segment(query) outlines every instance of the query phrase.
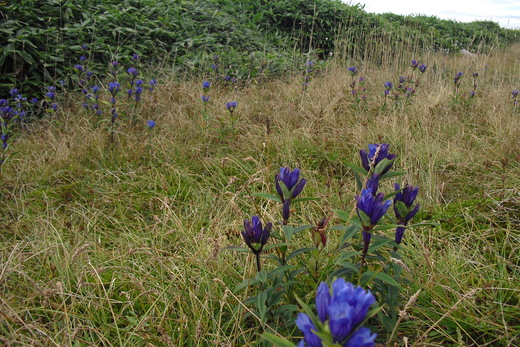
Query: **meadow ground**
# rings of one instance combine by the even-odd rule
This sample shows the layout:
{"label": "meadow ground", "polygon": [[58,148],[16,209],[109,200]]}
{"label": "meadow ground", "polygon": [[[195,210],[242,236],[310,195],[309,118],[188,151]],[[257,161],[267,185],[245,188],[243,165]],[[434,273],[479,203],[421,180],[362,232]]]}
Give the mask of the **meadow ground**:
{"label": "meadow ground", "polygon": [[[399,181],[420,186],[418,221],[437,222],[437,226],[422,226],[407,230],[400,252],[408,281],[401,291],[402,306],[418,291],[417,300],[408,306],[391,345],[511,346],[519,343],[520,325],[519,243],[520,235],[520,107],[514,108],[511,90],[520,89],[520,45],[505,51],[473,58],[430,54],[414,57],[429,67],[423,75],[404,62],[380,66],[337,61],[318,69],[302,93],[302,75],[236,86],[213,83],[206,105],[200,101],[202,78],[182,82],[164,72],[154,93],[145,95],[135,112],[138,122],[133,125],[123,113],[116,121],[115,144],[111,144],[106,122],[99,124],[72,94],[63,96],[61,111],[34,124],[11,143],[14,153],[3,167],[0,190],[0,341],[5,345],[107,345],[124,346],[145,345],[234,346],[255,344],[264,330],[280,328],[256,321],[245,304],[247,291],[233,292],[235,286],[256,273],[253,256],[222,249],[230,245],[244,246],[240,233],[244,220],[258,213],[264,220],[277,221],[281,215],[273,202],[252,196],[254,192],[274,193],[274,176],[281,167],[299,168],[308,182],[302,195],[321,199],[296,206],[291,223],[308,223],[335,209],[352,211],[358,193],[353,172],[346,162],[359,163],[359,151],[371,143],[388,143],[397,157],[394,167],[407,173]],[[408,103],[383,98],[384,83],[413,73],[420,81]],[[363,75],[367,100],[356,102],[348,84]],[[342,234],[337,230],[328,230],[324,256]],[[224,103],[234,100],[238,102],[231,119]],[[453,79],[458,70],[464,73],[456,92]],[[478,73],[476,96],[471,98],[474,71]],[[386,343],[387,333],[379,326],[379,343]],[[358,66],[359,73],[351,78],[346,66]],[[297,236],[301,244],[310,243],[308,232]],[[152,130],[145,125],[151,118],[157,123]],[[334,216],[329,225],[342,224]],[[291,331],[294,338],[302,335],[297,330]],[[392,190],[390,180],[385,189]]]}

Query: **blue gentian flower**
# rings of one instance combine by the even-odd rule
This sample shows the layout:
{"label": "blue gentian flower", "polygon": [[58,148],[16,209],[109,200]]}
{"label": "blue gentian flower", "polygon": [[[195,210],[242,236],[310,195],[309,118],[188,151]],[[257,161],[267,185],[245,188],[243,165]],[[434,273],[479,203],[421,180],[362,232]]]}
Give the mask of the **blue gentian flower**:
{"label": "blue gentian flower", "polygon": [[88,48],[89,47],[85,44],[84,43],[81,47],[82,50],[87,50]]}
{"label": "blue gentian flower", "polygon": [[157,84],[157,83],[156,79],[152,79],[149,83],[150,87],[149,86],[149,91],[152,92],[155,88]]}
{"label": "blue gentian flower", "polygon": [[316,327],[308,315],[304,313],[300,313],[295,322],[304,335],[304,339],[300,342],[299,346],[323,346],[322,340],[315,332],[319,332],[329,336],[333,343],[343,346],[352,346],[373,347],[375,343],[376,334],[370,334],[370,329],[359,326],[365,319],[371,305],[375,302],[375,298],[370,292],[345,281],[343,278],[338,278],[331,286],[331,290],[323,281],[319,285],[316,296],[316,307],[320,326]]}
{"label": "blue gentian flower", "polygon": [[259,217],[254,215],[251,220],[244,220],[244,230],[242,231],[242,235],[246,244],[251,250],[255,255],[260,254],[270,235],[272,227],[272,223],[268,223],[265,228],[263,227]]}
{"label": "blue gentian flower", "polygon": [[393,86],[392,82],[388,81],[384,83],[384,86],[386,90],[389,90],[394,87]]}
{"label": "blue gentian flower", "polygon": [[202,85],[202,88],[206,90],[210,88],[211,83],[208,81],[204,81]]}
{"label": "blue gentian flower", "polygon": [[419,64],[420,63],[416,60],[414,58],[411,62],[412,69],[413,68],[417,68]]}
{"label": "blue gentian flower", "polygon": [[[292,171],[287,167],[282,167],[279,172],[275,177],[275,183],[276,189],[283,203],[286,200],[291,200],[299,195],[302,191],[307,181],[304,179],[300,179],[300,171],[297,167]],[[280,182],[283,182],[289,193],[289,196],[284,196],[283,191],[280,185]]]}
{"label": "blue gentian flower", "polygon": [[301,343],[297,346],[323,347],[321,340],[315,333],[317,329],[307,314],[300,313],[297,317],[295,322],[298,327],[302,332],[305,338],[299,342]]}
{"label": "blue gentian flower", "polygon": [[374,174],[366,181],[365,186],[366,189],[370,188],[373,194],[376,194],[379,186],[379,182],[380,176],[379,174]]}
{"label": "blue gentian flower", "polygon": [[110,82],[108,85],[108,91],[114,96],[119,92],[121,85],[117,82]]}
{"label": "blue gentian flower", "polygon": [[374,228],[374,227],[383,216],[386,212],[391,204],[391,199],[383,202],[384,194],[380,193],[376,195],[372,194],[372,192],[370,188],[366,189],[363,189],[360,196],[356,196],[356,209],[364,230],[369,231]]}
{"label": "blue gentian flower", "polygon": [[515,98],[519,95],[520,91],[516,90],[515,88],[512,92],[512,97]]}
{"label": "blue gentian flower", "polygon": [[383,175],[392,167],[394,159],[396,158],[396,154],[389,154],[389,144],[382,144],[369,144],[368,147],[369,150],[368,153],[364,150],[360,150],[360,155],[362,163],[363,168],[368,171],[370,171],[372,167],[375,170],[380,162],[386,158],[391,162],[384,168],[377,169],[382,172],[377,172],[378,174]]}
{"label": "blue gentian flower", "polygon": [[356,73],[357,75],[358,70],[357,67],[348,67],[349,74],[350,73],[353,77]]}
{"label": "blue gentian flower", "polygon": [[227,102],[226,105],[227,109],[231,112],[233,112],[237,106],[237,102],[235,101],[230,101],[232,102]]}
{"label": "blue gentian flower", "polygon": [[[396,230],[396,234],[395,241],[398,245],[401,243],[407,223],[416,215],[420,208],[420,204],[413,205],[418,193],[419,188],[410,185],[406,185],[405,188],[394,196],[393,206],[397,221],[400,226]],[[395,182],[395,191],[399,191],[401,189],[399,184]]]}
{"label": "blue gentian flower", "polygon": [[132,58],[133,61],[136,62],[140,59],[140,55],[136,54],[138,53],[133,53]]}
{"label": "blue gentian flower", "polygon": [[78,72],[82,72],[83,70],[83,66],[81,64],[77,64],[73,66],[77,71],[78,69]]}
{"label": "blue gentian flower", "polygon": [[210,96],[201,95],[201,98],[204,103],[208,102],[210,100]]}
{"label": "blue gentian flower", "polygon": [[147,122],[147,126],[151,129],[153,129],[155,127],[156,123],[154,120],[150,120]]}
{"label": "blue gentian flower", "polygon": [[127,71],[128,75],[134,79],[139,75],[139,71],[134,67],[131,67],[127,69]]}

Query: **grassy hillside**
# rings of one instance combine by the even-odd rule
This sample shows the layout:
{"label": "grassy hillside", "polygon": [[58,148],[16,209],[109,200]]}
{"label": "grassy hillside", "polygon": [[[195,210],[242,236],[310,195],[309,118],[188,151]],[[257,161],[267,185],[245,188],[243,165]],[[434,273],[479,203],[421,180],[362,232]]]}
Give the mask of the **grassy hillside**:
{"label": "grassy hillside", "polygon": [[[177,67],[166,64],[153,75],[144,75],[145,66],[157,60],[145,56],[139,45],[127,46],[122,32],[117,53],[124,68],[101,70],[86,84],[78,85],[86,70],[71,70],[69,85],[44,84],[46,96],[36,104],[46,116],[39,122],[20,122],[2,105],[4,118],[0,208],[0,340],[5,345],[155,345],[160,346],[251,345],[266,343],[260,336],[264,332],[276,333],[297,343],[302,334],[293,322],[301,308],[296,296],[312,306],[319,281],[330,283],[338,274],[375,292],[381,312],[367,321],[379,343],[393,345],[516,345],[519,334],[519,200],[520,154],[516,139],[520,137],[518,97],[511,93],[518,88],[520,46],[470,58],[426,51],[400,51],[390,39],[368,40],[359,49],[346,44],[335,48],[335,61],[298,66],[300,72],[272,77],[256,59],[251,69],[256,74],[236,81],[225,70],[234,59],[209,52],[199,75],[179,77]],[[382,182],[380,190],[391,194],[394,182],[418,186],[421,209],[413,221],[429,223],[408,229],[397,253],[393,251],[394,227],[373,232],[375,245],[361,262],[359,220],[355,213],[361,150],[374,143],[388,143],[396,158],[392,172],[402,172]],[[274,178],[280,167],[299,168],[307,183],[300,196],[320,198],[293,205],[288,227],[282,228],[280,205],[261,196],[276,194]],[[258,274],[254,254],[226,249],[233,246],[245,247],[241,233],[244,220],[256,215],[273,224],[273,232],[260,259],[265,272]],[[327,214],[331,219],[325,230],[326,245],[316,245],[308,230],[287,237],[290,228],[315,222]],[[94,63],[104,51],[102,42],[90,42],[86,50],[72,49]],[[281,267],[276,258],[283,249],[276,237],[285,238],[289,252],[302,249]],[[272,282],[293,279],[261,299]],[[412,58],[428,66],[423,74],[409,65]],[[138,78],[145,78],[142,93],[137,101]],[[149,92],[150,78],[157,76],[157,86]],[[232,113],[225,105],[231,101],[238,102]],[[116,77],[121,86],[118,93],[112,84]],[[396,221],[390,216],[383,222],[391,226]],[[139,68],[137,78],[126,69]],[[175,2],[189,9],[193,2]],[[16,92],[9,103],[16,110]],[[143,57],[131,57],[134,48]],[[240,287],[244,279],[257,279]],[[95,6],[108,6],[112,2],[104,1]],[[210,7],[225,2],[207,2]],[[112,14],[98,14],[100,20]]]}

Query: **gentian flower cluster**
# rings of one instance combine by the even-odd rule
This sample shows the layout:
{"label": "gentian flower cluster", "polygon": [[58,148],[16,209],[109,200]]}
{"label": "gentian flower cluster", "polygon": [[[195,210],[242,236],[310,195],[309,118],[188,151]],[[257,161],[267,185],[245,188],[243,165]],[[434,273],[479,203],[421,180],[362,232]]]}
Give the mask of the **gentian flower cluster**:
{"label": "gentian flower cluster", "polygon": [[111,101],[112,107],[111,111],[112,117],[111,115],[112,122],[112,124],[115,120],[117,116],[116,107],[116,96],[117,94],[120,90],[121,86],[118,82],[114,81],[115,82],[110,82],[108,85],[108,91],[110,92],[111,96]]}
{"label": "gentian flower cluster", "polygon": [[214,72],[216,77],[217,76],[218,78],[219,72],[219,56],[217,55],[213,55],[213,58],[214,64],[211,65],[211,68]]}
{"label": "gentian flower cluster", "polygon": [[363,168],[368,172],[372,171],[374,173],[378,174],[383,175],[390,170],[397,155],[389,153],[389,144],[368,144],[368,154],[364,149],[360,151],[360,155]]}
{"label": "gentian flower cluster", "polygon": [[418,193],[419,188],[417,187],[406,185],[401,192],[400,184],[395,183],[395,191],[400,191],[394,196],[393,205],[394,210],[399,226],[396,230],[395,242],[399,244],[401,243],[407,223],[416,215],[420,207],[419,203],[413,206]]}
{"label": "gentian flower cluster", "polygon": [[209,81],[204,81],[202,85],[203,94],[201,95],[201,99],[203,103],[209,102],[210,96],[204,95],[210,90],[211,84]]}
{"label": "gentian flower cluster", "polygon": [[384,83],[385,90],[384,93],[385,97],[388,97],[389,94],[391,89],[393,88],[393,83],[389,81],[388,81]]}
{"label": "gentian flower cluster", "polygon": [[309,61],[305,63],[306,69],[304,77],[304,81],[302,86],[302,90],[305,91],[309,84],[311,80],[312,69],[314,65],[314,62],[310,61]]}
{"label": "gentian flower cluster", "polygon": [[[371,347],[375,346],[375,342],[376,334],[371,332],[367,327],[360,327],[367,315],[369,308],[375,301],[374,296],[368,291],[366,291],[362,288],[347,282],[342,278],[339,278],[332,283],[330,290],[326,283],[321,282],[318,288],[316,296],[316,306],[318,317],[312,319],[306,313],[301,313],[297,316],[296,324],[303,334],[305,338],[297,345],[300,347],[308,346],[313,347],[321,347],[325,345],[329,346],[331,341],[336,345],[347,347]],[[324,340],[315,333],[320,333],[326,336]],[[324,341],[330,342],[324,345]]]}
{"label": "gentian flower cluster", "polygon": [[277,192],[281,199],[283,205],[283,209],[282,213],[283,217],[283,224],[286,225],[290,216],[290,207],[291,201],[299,195],[302,191],[307,181],[304,179],[300,179],[300,171],[297,167],[292,171],[287,167],[281,167],[279,173],[275,177],[275,185]]}
{"label": "gentian flower cluster", "polygon": [[460,86],[461,82],[461,77],[463,76],[463,72],[457,72],[454,77],[454,84],[457,90]]}
{"label": "gentian flower cluster", "polygon": [[56,112],[58,108],[58,106],[55,102],[56,92],[56,87],[52,86],[49,86],[45,95],[46,96],[46,100],[49,105],[50,109],[54,110],[52,111],[55,112]]}
{"label": "gentian flower cluster", "polygon": [[513,102],[513,106],[516,108],[518,104],[518,100],[517,97],[520,93],[520,91],[519,91],[515,89],[514,89],[511,94],[512,94]]}

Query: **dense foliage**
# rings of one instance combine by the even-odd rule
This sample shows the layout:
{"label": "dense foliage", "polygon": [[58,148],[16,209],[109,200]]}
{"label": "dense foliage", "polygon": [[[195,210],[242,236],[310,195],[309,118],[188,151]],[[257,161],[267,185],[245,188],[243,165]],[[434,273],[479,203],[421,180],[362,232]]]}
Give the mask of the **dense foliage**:
{"label": "dense foliage", "polygon": [[225,59],[228,73],[234,77],[242,77],[251,73],[246,67],[251,64],[251,53],[260,65],[268,65],[272,74],[279,74],[294,66],[295,58],[307,52],[325,58],[340,47],[344,55],[361,59],[382,59],[366,54],[374,51],[374,43],[388,41],[407,49],[420,49],[427,48],[455,51],[461,48],[485,51],[517,41],[520,37],[518,31],[502,29],[498,24],[486,21],[466,24],[424,16],[411,17],[390,14],[378,15],[366,13],[360,5],[351,6],[336,0],[288,0],[278,1],[250,0],[237,2],[228,0],[171,0],[167,1],[145,0],[83,0],[75,1],[53,0],[24,0],[1,4],[0,48],[0,87],[3,95],[14,86],[26,90],[63,78],[71,69],[80,46],[88,43],[92,60],[96,62],[98,70],[103,70],[111,60],[125,60],[134,52],[184,71],[189,72],[207,69],[212,55],[217,54]]}

